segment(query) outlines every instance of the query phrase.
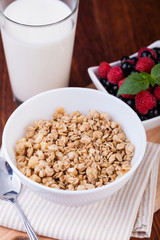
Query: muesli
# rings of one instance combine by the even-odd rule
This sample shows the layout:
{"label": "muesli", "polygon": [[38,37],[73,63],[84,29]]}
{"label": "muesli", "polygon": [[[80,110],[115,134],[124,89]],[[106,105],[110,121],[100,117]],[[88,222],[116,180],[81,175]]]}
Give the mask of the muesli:
{"label": "muesli", "polygon": [[125,134],[119,123],[111,120],[109,115],[105,112],[102,113],[95,110],[90,110],[87,116],[77,111],[67,114],[61,106],[54,112],[52,120],[40,120],[35,122],[33,126],[27,127],[27,131],[24,138],[20,139],[16,143],[15,151],[18,169],[27,177],[38,183],[42,184],[49,187],[66,190],[86,190],[103,186],[113,181],[122,176],[131,169],[131,160],[134,153],[134,145],[127,139]]}

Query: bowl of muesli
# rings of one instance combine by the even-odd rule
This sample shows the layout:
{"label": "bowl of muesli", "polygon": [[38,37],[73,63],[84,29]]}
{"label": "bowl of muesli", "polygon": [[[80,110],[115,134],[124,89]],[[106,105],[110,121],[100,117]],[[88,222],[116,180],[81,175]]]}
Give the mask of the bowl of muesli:
{"label": "bowl of muesli", "polygon": [[70,206],[81,206],[102,200],[114,193],[124,186],[133,175],[143,158],[146,146],[146,134],[142,123],[134,111],[128,105],[117,98],[97,90],[81,88],[62,88],[41,93],[31,98],[19,106],[12,114],[5,125],[2,142],[4,155],[16,174],[24,185],[41,196],[55,203]]}

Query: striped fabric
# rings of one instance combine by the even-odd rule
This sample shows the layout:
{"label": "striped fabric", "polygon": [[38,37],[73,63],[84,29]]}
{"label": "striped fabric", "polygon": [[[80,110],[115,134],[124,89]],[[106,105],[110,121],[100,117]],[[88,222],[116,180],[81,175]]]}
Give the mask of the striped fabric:
{"label": "striped fabric", "polygon": [[[37,234],[63,240],[126,240],[130,239],[130,236],[143,237],[149,237],[150,235],[154,209],[154,204],[156,192],[156,187],[159,163],[158,158],[158,153],[160,149],[160,145],[151,143],[147,143],[147,149],[143,160],[135,175],[133,177],[124,187],[115,194],[107,198],[106,200],[83,207],[67,207],[54,204],[39,197],[29,190],[24,187],[23,188],[18,200],[27,217]],[[13,206],[10,203],[0,200],[0,225],[10,228],[25,231],[25,230]]]}

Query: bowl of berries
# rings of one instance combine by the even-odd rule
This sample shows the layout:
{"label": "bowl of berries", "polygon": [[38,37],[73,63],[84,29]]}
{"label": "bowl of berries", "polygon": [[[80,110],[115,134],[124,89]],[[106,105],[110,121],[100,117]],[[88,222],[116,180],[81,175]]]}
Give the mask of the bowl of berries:
{"label": "bowl of berries", "polygon": [[103,62],[99,64],[99,66],[91,67],[87,70],[92,81],[97,89],[112,95],[120,99],[130,106],[137,114],[141,120],[144,126],[145,130],[151,129],[160,125],[160,41],[156,41],[147,47],[140,48],[138,52],[129,56],[124,56],[118,61],[111,63]]}

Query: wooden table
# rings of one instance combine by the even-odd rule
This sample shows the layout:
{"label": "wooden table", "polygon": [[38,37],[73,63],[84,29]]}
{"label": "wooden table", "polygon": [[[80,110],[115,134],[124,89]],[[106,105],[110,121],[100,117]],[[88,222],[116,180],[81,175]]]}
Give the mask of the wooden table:
{"label": "wooden table", "polygon": [[[137,51],[141,47],[146,46],[160,38],[160,0],[80,0],[79,16],[78,20],[76,37],[73,58],[70,82],[70,86],[76,86],[85,87],[91,82],[86,69],[91,66],[98,65],[100,62],[105,60],[111,62],[119,59],[124,55],[129,55]],[[0,140],[1,138],[5,123],[10,115],[16,108],[17,106],[13,99],[8,76],[1,39],[0,40],[0,135]],[[151,238],[150,240],[160,240],[160,209],[154,215]],[[5,228],[0,227],[0,240],[12,240],[19,236],[26,236],[26,234],[21,233]],[[148,140],[160,143],[160,128],[147,132]],[[41,240],[47,239],[48,238],[40,237]],[[136,240],[136,238],[131,238],[132,240]]]}

